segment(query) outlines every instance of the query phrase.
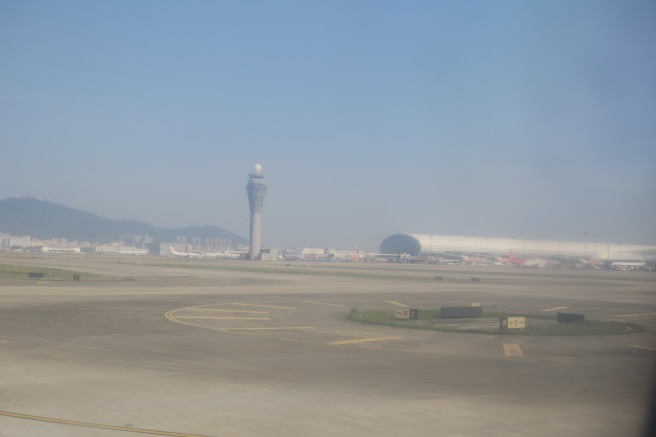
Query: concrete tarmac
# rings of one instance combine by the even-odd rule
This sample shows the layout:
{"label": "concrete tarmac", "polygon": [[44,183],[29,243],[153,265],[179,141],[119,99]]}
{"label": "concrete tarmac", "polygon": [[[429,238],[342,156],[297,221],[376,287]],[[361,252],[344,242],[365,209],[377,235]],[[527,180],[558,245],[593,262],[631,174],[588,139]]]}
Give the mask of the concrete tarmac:
{"label": "concrete tarmac", "polygon": [[[641,436],[651,407],[648,402],[656,363],[656,273],[558,270],[523,270],[512,268],[340,263],[275,263],[128,257],[23,257],[2,255],[0,265],[50,266],[80,272],[81,281],[0,278],[0,437],[37,436],[118,436],[122,435],[223,436],[415,435],[422,436]],[[545,314],[561,311],[584,313],[588,319],[634,321],[647,327],[647,332],[613,336],[549,337],[447,333],[360,324],[344,319],[350,309],[436,308],[478,302],[487,310]]]}

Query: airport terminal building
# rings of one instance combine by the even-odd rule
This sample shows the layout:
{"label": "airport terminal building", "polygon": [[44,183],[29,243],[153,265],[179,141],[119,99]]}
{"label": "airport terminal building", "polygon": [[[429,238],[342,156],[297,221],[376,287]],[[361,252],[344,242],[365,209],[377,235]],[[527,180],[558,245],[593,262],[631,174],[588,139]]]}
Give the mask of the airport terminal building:
{"label": "airport terminal building", "polygon": [[576,242],[475,237],[448,235],[409,234],[397,234],[386,238],[380,244],[380,254],[407,254],[411,256],[441,256],[469,254],[507,257],[511,252],[518,257],[549,257],[576,258],[601,261],[656,261],[656,246],[632,245],[592,241]]}

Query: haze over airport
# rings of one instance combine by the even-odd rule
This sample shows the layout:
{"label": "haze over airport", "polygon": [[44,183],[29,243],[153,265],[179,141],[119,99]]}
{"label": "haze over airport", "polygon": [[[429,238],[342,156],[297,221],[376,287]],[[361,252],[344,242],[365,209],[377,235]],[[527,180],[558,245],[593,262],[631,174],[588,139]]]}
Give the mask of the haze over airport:
{"label": "haze over airport", "polygon": [[163,227],[212,224],[245,236],[249,235],[249,207],[244,187],[255,163],[262,164],[269,186],[262,212],[262,247],[322,246],[376,249],[383,239],[397,232],[582,241],[586,232],[608,242],[656,244],[656,124],[656,59],[653,55],[655,4],[649,1],[539,2],[306,2],[8,1],[0,3],[0,148],[4,167],[0,173],[0,197],[38,196],[113,219],[130,218]]}

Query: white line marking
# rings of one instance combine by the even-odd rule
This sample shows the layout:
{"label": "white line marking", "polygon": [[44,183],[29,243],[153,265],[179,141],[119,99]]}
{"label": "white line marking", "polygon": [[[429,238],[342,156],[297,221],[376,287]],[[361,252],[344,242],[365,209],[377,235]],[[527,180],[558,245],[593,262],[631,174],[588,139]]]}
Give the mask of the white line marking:
{"label": "white line marking", "polygon": [[347,305],[334,304],[321,302],[313,301],[304,301],[302,302],[307,303],[321,305],[336,307],[344,308]]}
{"label": "white line marking", "polygon": [[652,313],[643,313],[629,314],[617,315],[617,317],[634,317],[647,316],[656,315],[656,312]]}
{"label": "white line marking", "polygon": [[401,307],[408,307],[408,305],[394,301],[386,301],[386,302],[391,304],[394,305]]}
{"label": "white line marking", "polygon": [[656,351],[656,347],[645,346],[639,345],[626,345],[632,348],[645,350],[652,351]]}
{"label": "white line marking", "polygon": [[540,310],[543,312],[548,312],[555,311],[563,309],[566,309],[570,307],[564,306],[560,307],[556,307],[547,309]]}

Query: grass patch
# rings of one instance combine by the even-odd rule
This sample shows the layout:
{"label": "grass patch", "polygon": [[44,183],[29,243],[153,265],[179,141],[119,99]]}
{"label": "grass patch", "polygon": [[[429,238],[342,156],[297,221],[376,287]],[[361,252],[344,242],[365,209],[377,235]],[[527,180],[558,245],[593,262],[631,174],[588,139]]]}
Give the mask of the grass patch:
{"label": "grass patch", "polygon": [[[84,274],[84,276],[78,272],[60,269],[44,267],[24,266],[20,266],[0,264],[0,277],[12,279],[49,280],[73,280],[74,275],[80,275],[81,278],[91,276],[93,275]],[[39,273],[43,274],[43,278],[29,278],[29,273]]]}
{"label": "grass patch", "polygon": [[644,326],[631,322],[604,321],[586,320],[585,324],[565,324],[561,323],[537,325],[528,325],[522,334],[527,335],[564,335],[568,336],[591,335],[617,335],[643,332],[647,329]]}
{"label": "grass patch", "polygon": [[[351,321],[410,329],[416,329],[446,332],[471,333],[505,335],[556,336],[607,335],[616,335],[643,332],[647,329],[643,326],[632,322],[603,321],[587,320],[585,324],[568,324],[556,323],[555,317],[543,315],[511,314],[496,312],[484,312],[482,318],[466,319],[441,319],[441,310],[418,310],[418,320],[395,320],[395,311],[384,310],[361,311],[353,307],[346,318]],[[499,330],[498,325],[498,318],[507,316],[515,316],[526,317],[526,329]],[[486,321],[488,326],[476,326]]]}

